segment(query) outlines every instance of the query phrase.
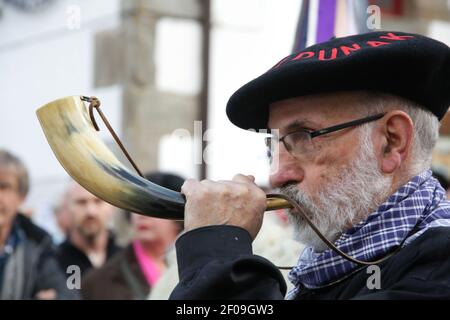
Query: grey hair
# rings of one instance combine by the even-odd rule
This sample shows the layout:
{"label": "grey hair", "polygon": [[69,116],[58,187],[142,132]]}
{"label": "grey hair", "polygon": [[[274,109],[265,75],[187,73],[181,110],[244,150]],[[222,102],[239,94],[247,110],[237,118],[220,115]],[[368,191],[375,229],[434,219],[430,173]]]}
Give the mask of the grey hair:
{"label": "grey hair", "polygon": [[5,150],[0,149],[0,170],[14,170],[18,180],[19,192],[24,198],[28,193],[30,184],[28,171],[22,161],[18,157],[11,153]]}
{"label": "grey hair", "polygon": [[[369,116],[369,114],[380,113],[395,110],[399,110],[403,111],[409,115],[414,125],[412,153],[413,165],[412,171],[416,174],[426,169],[431,166],[432,151],[439,137],[439,133],[440,123],[437,117],[429,111],[422,105],[401,97],[389,94],[368,92],[365,98],[366,111]],[[369,122],[368,126],[374,125]]]}

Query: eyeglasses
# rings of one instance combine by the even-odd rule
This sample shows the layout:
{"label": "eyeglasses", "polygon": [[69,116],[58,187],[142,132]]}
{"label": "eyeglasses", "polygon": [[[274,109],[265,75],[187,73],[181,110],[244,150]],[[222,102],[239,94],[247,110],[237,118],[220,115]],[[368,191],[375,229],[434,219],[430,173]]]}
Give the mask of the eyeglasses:
{"label": "eyeglasses", "polygon": [[362,124],[378,120],[386,114],[382,113],[359,119],[333,126],[313,131],[312,130],[302,129],[296,130],[287,134],[280,138],[272,136],[265,138],[265,142],[268,149],[268,156],[271,161],[279,146],[279,141],[283,143],[286,150],[293,156],[298,156],[312,151],[313,147],[312,139],[316,137],[338,131],[347,128],[361,125]]}

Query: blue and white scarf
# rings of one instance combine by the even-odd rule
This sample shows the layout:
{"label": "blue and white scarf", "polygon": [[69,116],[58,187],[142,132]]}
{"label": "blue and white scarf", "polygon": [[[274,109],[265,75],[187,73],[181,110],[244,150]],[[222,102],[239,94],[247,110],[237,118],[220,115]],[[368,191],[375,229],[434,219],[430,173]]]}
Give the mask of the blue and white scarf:
{"label": "blue and white scarf", "polygon": [[[426,230],[433,227],[444,226],[450,227],[450,202],[446,197],[446,192],[432,175],[431,170],[427,170],[413,178],[394,193],[375,211],[370,214],[366,220],[355,225],[340,236],[335,244],[340,250],[357,259],[365,261],[372,261],[383,257],[402,242],[415,227],[416,232],[403,243],[403,247],[409,244]],[[320,253],[315,252],[312,248],[308,247],[303,252],[296,266],[290,271],[289,278],[295,288],[289,293],[288,298],[292,298],[304,287],[311,289],[323,287],[341,280],[362,267],[347,260],[330,249]]]}

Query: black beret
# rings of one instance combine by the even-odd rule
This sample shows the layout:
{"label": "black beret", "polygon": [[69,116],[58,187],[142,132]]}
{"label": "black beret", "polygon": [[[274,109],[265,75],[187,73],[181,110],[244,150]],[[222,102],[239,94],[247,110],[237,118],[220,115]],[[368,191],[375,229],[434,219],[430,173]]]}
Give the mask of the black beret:
{"label": "black beret", "polygon": [[383,31],[332,39],[326,42],[314,45],[284,58],[268,71],[237,90],[228,101],[226,112],[231,122],[242,129],[259,129],[267,126],[270,103],[300,96],[338,91],[350,91],[363,90],[387,93],[406,98],[424,106],[440,119],[444,116],[450,104],[450,47],[440,42],[417,34]]}
{"label": "black beret", "polygon": [[144,174],[145,178],[151,182],[162,186],[168,189],[179,192],[181,191],[181,188],[185,180],[182,177],[175,174],[161,172],[157,171],[146,173]]}

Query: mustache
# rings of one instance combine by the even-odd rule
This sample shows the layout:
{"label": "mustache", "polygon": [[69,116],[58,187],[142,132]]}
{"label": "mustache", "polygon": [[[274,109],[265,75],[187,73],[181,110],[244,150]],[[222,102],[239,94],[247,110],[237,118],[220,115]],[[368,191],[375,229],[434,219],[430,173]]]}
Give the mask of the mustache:
{"label": "mustache", "polygon": [[303,191],[299,190],[296,184],[294,183],[290,183],[292,184],[287,184],[279,188],[274,189],[274,193],[279,193],[289,197],[301,206],[311,202],[311,200],[308,194]]}
{"label": "mustache", "polygon": [[[291,183],[283,186],[279,188],[274,188],[274,193],[279,193],[287,196],[297,203],[304,213],[311,219],[313,216],[312,211],[317,208],[311,199],[308,194],[303,191],[299,190],[295,183]],[[291,209],[286,209],[289,214],[297,216],[298,219],[304,220],[302,216],[295,209],[289,208]]]}
{"label": "mustache", "polygon": [[297,188],[295,183],[289,183],[291,184],[286,184],[281,187],[273,189],[274,193],[279,193],[290,197],[291,198],[297,198],[299,193],[301,193],[302,192],[298,189]]}
{"label": "mustache", "polygon": [[100,221],[97,217],[87,216],[89,217],[86,217],[80,222],[83,223],[95,222],[99,223]]}

